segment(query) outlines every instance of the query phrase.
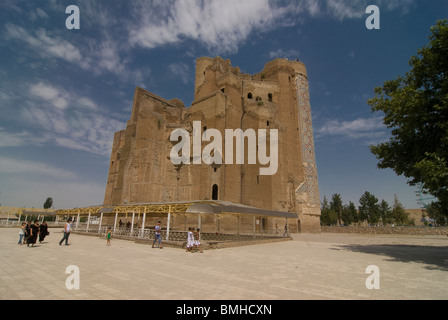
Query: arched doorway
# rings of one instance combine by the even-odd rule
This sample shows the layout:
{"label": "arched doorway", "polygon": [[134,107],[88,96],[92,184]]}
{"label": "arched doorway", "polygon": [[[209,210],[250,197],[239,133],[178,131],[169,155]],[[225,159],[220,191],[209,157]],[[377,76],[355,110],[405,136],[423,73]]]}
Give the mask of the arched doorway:
{"label": "arched doorway", "polygon": [[218,185],[216,184],[214,184],[212,188],[212,200],[218,200]]}

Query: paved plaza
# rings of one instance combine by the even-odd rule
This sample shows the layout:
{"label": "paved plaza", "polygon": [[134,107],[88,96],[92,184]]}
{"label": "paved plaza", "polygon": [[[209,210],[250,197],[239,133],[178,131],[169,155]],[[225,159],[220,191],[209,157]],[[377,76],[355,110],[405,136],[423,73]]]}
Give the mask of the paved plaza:
{"label": "paved plaza", "polygon": [[[183,249],[173,248],[153,249],[147,245],[124,240],[113,239],[110,247],[103,238],[71,234],[69,246],[57,245],[62,236],[61,229],[50,229],[51,233],[42,244],[38,244],[33,248],[18,244],[18,228],[0,228],[0,299],[153,299],[176,300],[270,300],[330,299],[448,299],[448,236],[355,235],[351,234],[295,234],[292,241],[210,250],[203,253],[186,253]],[[366,273],[366,268],[371,265],[378,266],[380,289],[366,289],[366,279],[372,275]],[[67,266],[78,266],[80,289],[67,290],[66,281],[76,273],[66,273]]]}

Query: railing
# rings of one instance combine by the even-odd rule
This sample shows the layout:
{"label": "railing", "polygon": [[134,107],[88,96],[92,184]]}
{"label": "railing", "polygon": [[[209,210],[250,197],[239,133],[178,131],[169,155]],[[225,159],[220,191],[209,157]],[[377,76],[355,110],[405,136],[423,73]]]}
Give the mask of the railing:
{"label": "railing", "polygon": [[[18,227],[22,225],[25,221],[23,220],[19,222],[18,220],[0,220],[0,226],[3,227]],[[65,223],[66,222],[60,221],[45,221],[49,227],[64,227]],[[42,224],[42,221],[39,220],[39,224]]]}
{"label": "railing", "polygon": [[[259,230],[252,232],[241,233],[237,230],[233,230],[224,232],[201,232],[201,240],[206,241],[239,241],[272,238],[281,238],[290,237],[289,233],[276,229],[274,230]],[[91,234],[100,234],[102,237],[106,235],[109,227],[111,227],[112,233],[111,235],[144,239],[153,239],[155,235],[155,231],[153,228],[149,229],[134,228],[118,227],[114,230],[113,226],[104,225],[100,228],[98,224],[90,223],[87,227],[87,223],[79,223],[77,226],[75,222],[72,226],[73,231],[81,232]],[[187,241],[188,231],[171,230],[169,232],[168,241]],[[14,220],[10,221],[2,220],[0,222],[0,226],[5,227],[19,227],[24,221],[19,222]],[[63,228],[66,223],[62,221],[57,222],[46,222],[49,227],[58,227]],[[166,240],[167,230],[162,230],[161,232],[162,240]]]}
{"label": "railing", "polygon": [[[207,232],[201,232],[201,241],[238,241],[273,238],[281,238],[290,237],[290,233],[275,232],[275,230],[269,231],[265,231],[252,233],[225,232],[227,233]],[[132,230],[129,228],[115,228],[111,227],[112,235],[119,236],[143,239],[154,239],[155,233],[155,229],[149,229],[133,228]],[[99,230],[98,226],[91,226],[90,224],[88,231],[86,225],[80,226],[72,228],[75,231],[82,232],[86,232],[90,234],[99,234],[102,236],[106,236],[109,226],[102,226]],[[188,231],[169,230],[168,241],[187,241]],[[167,231],[162,229],[161,234],[162,240],[167,240]]]}

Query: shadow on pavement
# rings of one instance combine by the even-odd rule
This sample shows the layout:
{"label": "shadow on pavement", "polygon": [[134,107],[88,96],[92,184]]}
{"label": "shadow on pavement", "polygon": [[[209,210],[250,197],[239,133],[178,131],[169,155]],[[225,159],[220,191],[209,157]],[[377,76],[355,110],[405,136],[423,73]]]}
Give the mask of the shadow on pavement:
{"label": "shadow on pavement", "polygon": [[349,244],[347,245],[341,245],[337,248],[364,253],[381,255],[390,257],[389,261],[422,263],[426,265],[425,268],[432,270],[437,270],[448,271],[448,246],[429,246],[407,245],[401,245],[383,244],[365,245]]}

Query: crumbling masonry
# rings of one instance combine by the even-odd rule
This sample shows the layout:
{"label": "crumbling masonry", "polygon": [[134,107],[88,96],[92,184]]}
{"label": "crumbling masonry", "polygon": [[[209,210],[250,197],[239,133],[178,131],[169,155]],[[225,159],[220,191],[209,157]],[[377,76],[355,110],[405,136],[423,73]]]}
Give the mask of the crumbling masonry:
{"label": "crumbling masonry", "polygon": [[[262,72],[254,75],[243,74],[238,67],[232,67],[228,59],[203,57],[197,59],[194,102],[188,108],[178,99],[166,100],[141,88],[135,90],[132,113],[126,129],[115,133],[105,194],[104,205],[202,200],[221,200],[271,210],[294,212],[300,217],[295,221],[288,221],[290,232],[320,232],[320,201],[315,157],[308,82],[306,67],[302,62],[276,59],[266,64]],[[170,152],[176,142],[170,141],[170,134],[177,128],[185,129],[192,134],[193,121],[200,121],[204,132],[208,128],[218,129],[224,137],[225,129],[270,129],[278,129],[278,169],[275,175],[260,175],[261,164],[184,164],[174,165],[170,158]],[[261,228],[274,229],[275,218],[263,219]]]}

